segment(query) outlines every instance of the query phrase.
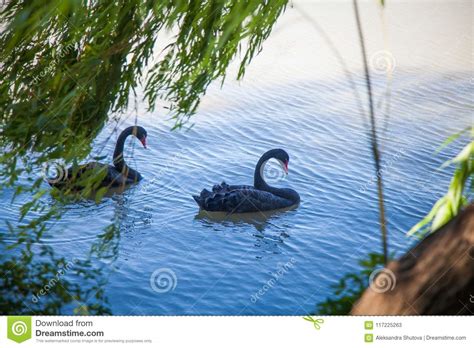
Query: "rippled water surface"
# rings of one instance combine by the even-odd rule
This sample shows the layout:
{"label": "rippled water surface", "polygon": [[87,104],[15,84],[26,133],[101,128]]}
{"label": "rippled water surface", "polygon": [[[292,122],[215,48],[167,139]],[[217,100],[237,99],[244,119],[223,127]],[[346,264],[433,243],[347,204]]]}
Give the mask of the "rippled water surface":
{"label": "rippled water surface", "polygon": [[[131,315],[158,314],[306,314],[332,293],[331,287],[346,273],[358,269],[357,260],[381,249],[373,166],[364,118],[360,112],[357,94],[365,108],[364,87],[360,72],[360,57],[349,5],[302,5],[289,9],[241,83],[227,82],[223,89],[213,85],[193,121],[195,127],[171,132],[172,123],[160,108],[149,114],[140,102],[136,110],[130,110],[119,125],[111,123],[96,140],[95,152],[112,156],[117,130],[137,121],[147,129],[149,148],[145,151],[135,139],[127,142],[126,159],[143,174],[144,181],[122,193],[105,198],[101,203],[83,202],[66,206],[63,218],[52,224],[42,238],[44,244],[51,246],[56,256],[71,260],[84,260],[95,249],[89,271],[100,270],[87,281],[67,272],[64,278],[80,284],[97,284],[108,300],[107,306],[113,314]],[[453,167],[437,171],[441,164],[459,151],[466,139],[461,139],[436,155],[435,150],[450,135],[472,124],[473,88],[470,66],[472,42],[467,4],[439,5],[418,11],[420,5],[389,7],[383,22],[375,7],[364,7],[369,54],[389,48],[392,53],[393,77],[390,84],[385,74],[373,74],[380,140],[382,147],[389,227],[389,250],[397,255],[402,254],[415,241],[406,237],[405,232],[422,217],[447,188]],[[191,196],[224,180],[231,184],[252,184],[254,167],[262,153],[276,147],[284,148],[290,155],[290,175],[283,179],[275,168],[269,168],[276,186],[287,186],[299,191],[301,205],[292,211],[223,219],[200,214]],[[21,201],[10,204],[11,192],[6,190],[1,198],[0,207],[4,221],[15,221]],[[317,28],[299,10],[308,14],[325,32],[344,59],[346,67],[342,66]],[[171,274],[170,291],[160,292],[168,279],[158,277],[158,272]],[[104,229],[113,221],[120,227],[116,233],[104,234]],[[3,235],[8,244],[15,241],[2,226]],[[70,314],[77,305],[73,303],[60,310]],[[349,71],[358,93],[354,92],[344,68]],[[378,28],[383,28],[391,35],[387,42]],[[268,282],[280,271],[281,276],[268,287]],[[417,10],[419,16],[416,24],[410,19]],[[336,23],[351,23],[340,28]],[[4,255],[16,252],[4,249]],[[441,22],[447,30],[438,29]]]}

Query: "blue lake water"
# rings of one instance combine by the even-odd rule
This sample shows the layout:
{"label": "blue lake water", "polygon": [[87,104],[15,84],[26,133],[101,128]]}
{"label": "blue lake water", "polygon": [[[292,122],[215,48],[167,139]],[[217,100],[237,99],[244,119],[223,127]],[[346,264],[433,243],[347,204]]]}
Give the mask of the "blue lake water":
{"label": "blue lake water", "polygon": [[[61,314],[72,314],[77,307],[87,306],[96,301],[96,289],[108,301],[103,303],[113,314],[128,315],[254,315],[306,314],[313,311],[316,304],[332,294],[332,287],[345,273],[358,270],[357,261],[371,252],[381,252],[381,246],[373,166],[366,125],[360,113],[354,91],[340,68],[327,75],[319,76],[313,71],[306,74],[292,73],[301,66],[288,65],[280,82],[270,74],[267,81],[260,65],[272,59],[271,66],[278,58],[263,55],[243,83],[229,83],[222,90],[213,85],[194,120],[194,127],[170,132],[172,123],[161,110],[146,113],[144,104],[128,112],[119,124],[111,122],[97,138],[94,151],[111,157],[118,131],[136,121],[147,129],[149,148],[145,149],[134,139],[127,142],[125,159],[142,173],[144,180],[124,193],[105,198],[101,203],[83,202],[65,206],[62,219],[50,224],[40,241],[52,248],[56,257],[64,257],[66,261],[92,259],[85,270],[90,272],[89,278],[77,273],[73,265],[61,279],[84,288],[84,301],[68,303],[57,309]],[[439,153],[434,153],[440,144],[450,135],[472,125],[473,88],[471,72],[464,69],[419,69],[404,65],[402,59],[394,70],[390,90],[390,112],[387,118],[387,75],[374,75],[374,80],[387,209],[389,251],[400,257],[416,240],[406,237],[406,231],[423,217],[448,186],[454,167],[438,170],[442,163],[456,155],[468,139],[461,138]],[[283,178],[275,166],[268,173],[277,186],[288,186],[300,192],[301,204],[297,209],[264,217],[260,213],[244,218],[214,219],[198,213],[198,208],[191,196],[224,180],[230,184],[252,184],[255,164],[266,150],[277,147],[283,148],[290,154],[289,177]],[[11,204],[12,191],[1,192],[0,207],[3,220],[15,222],[21,200]],[[5,249],[17,239],[1,227],[4,260],[20,251]],[[359,69],[350,69],[361,98],[365,98],[363,80]],[[24,311],[41,311],[41,303],[32,303],[31,294],[24,294]],[[105,228],[114,220],[119,230],[108,239],[102,235]],[[270,52],[286,51],[285,41],[279,42],[278,37],[271,43]],[[160,291],[168,286],[165,279],[157,278],[159,272],[172,280],[167,292]],[[30,265],[40,264],[48,257],[37,255]],[[16,289],[1,289],[5,299],[11,296]]]}

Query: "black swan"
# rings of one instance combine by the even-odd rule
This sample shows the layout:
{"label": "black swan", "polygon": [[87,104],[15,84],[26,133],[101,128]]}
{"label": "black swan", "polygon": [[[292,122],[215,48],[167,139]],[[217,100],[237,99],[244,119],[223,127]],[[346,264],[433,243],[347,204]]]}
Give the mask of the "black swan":
{"label": "black swan", "polygon": [[125,140],[130,135],[135,135],[146,149],[146,142],[147,132],[143,127],[137,126],[130,126],[122,131],[118,138],[113,155],[113,166],[97,162],[92,162],[81,165],[77,168],[73,167],[68,168],[60,177],[52,178],[48,178],[48,182],[51,186],[59,188],[68,187],[76,189],[80,189],[86,186],[81,177],[84,176],[86,180],[94,175],[104,175],[98,187],[117,187],[124,186],[138,182],[142,179],[141,173],[127,166],[124,160],[123,153]]}
{"label": "black swan", "polygon": [[264,211],[286,208],[300,203],[300,195],[295,191],[288,188],[277,188],[269,186],[262,177],[263,168],[269,159],[274,158],[278,160],[281,164],[286,173],[288,173],[289,156],[286,151],[279,149],[274,149],[263,154],[256,166],[254,176],[254,186],[242,185],[229,185],[223,182],[219,185],[214,185],[211,192],[205,189],[201,192],[199,196],[193,196],[200,208],[207,211],[221,211],[231,213],[240,213]]}

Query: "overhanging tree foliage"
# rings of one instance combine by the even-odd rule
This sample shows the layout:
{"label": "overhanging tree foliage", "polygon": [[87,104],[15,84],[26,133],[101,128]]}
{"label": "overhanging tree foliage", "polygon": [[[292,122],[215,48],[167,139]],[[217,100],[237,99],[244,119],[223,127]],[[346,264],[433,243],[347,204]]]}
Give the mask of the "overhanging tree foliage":
{"label": "overhanging tree foliage", "polygon": [[[275,22],[285,8],[287,0],[236,0],[187,1],[173,0],[148,1],[138,0],[103,1],[85,0],[10,0],[1,5],[0,20],[0,146],[3,150],[0,159],[0,178],[2,186],[13,186],[21,173],[33,171],[49,160],[63,159],[68,163],[76,163],[90,152],[91,142],[106,123],[111,112],[123,111],[139,85],[143,87],[149,108],[153,109],[159,100],[166,102],[177,127],[182,126],[199,105],[200,98],[213,80],[225,77],[226,69],[234,58],[241,59],[237,78],[243,77],[246,66],[261,49]],[[28,189],[38,193],[43,178],[38,178]]]}

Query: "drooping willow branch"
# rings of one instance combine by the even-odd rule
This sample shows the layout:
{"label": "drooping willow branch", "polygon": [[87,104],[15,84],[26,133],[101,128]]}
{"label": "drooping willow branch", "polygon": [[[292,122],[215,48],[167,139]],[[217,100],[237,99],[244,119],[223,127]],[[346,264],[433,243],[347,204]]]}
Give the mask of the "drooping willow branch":
{"label": "drooping willow branch", "polygon": [[[34,178],[28,189],[39,197],[45,192],[40,190],[44,178],[33,175],[45,163],[59,158],[69,164],[76,164],[90,153],[92,141],[107,122],[112,112],[125,111],[130,97],[141,84],[149,109],[154,109],[158,102],[163,103],[172,110],[176,127],[181,127],[196,110],[202,96],[211,82],[225,77],[228,66],[235,59],[240,59],[240,67],[237,78],[241,78],[251,60],[262,48],[262,43],[269,35],[275,22],[285,9],[288,0],[214,0],[210,1],[140,0],[55,0],[49,1],[11,0],[0,5],[0,149],[0,188],[14,185],[23,173]],[[35,208],[35,204],[29,204],[24,210]]]}
{"label": "drooping willow branch", "polygon": [[370,142],[374,163],[377,181],[377,191],[379,211],[379,220],[382,237],[382,246],[384,258],[384,263],[387,263],[388,259],[387,231],[384,200],[383,185],[381,170],[381,158],[378,144],[376,123],[375,116],[373,98],[372,87],[367,59],[367,55],[365,46],[365,42],[360,17],[357,0],[353,0],[354,9],[358,33],[363,61],[365,81],[366,81],[369,109],[370,131]]}
{"label": "drooping willow branch", "polygon": [[[177,127],[181,126],[197,108],[201,97],[211,82],[226,75],[226,69],[234,58],[240,57],[240,69],[237,77],[242,78],[246,66],[261,49],[275,22],[285,8],[287,0],[266,1],[262,0],[232,1],[224,0],[202,1],[149,1],[132,0],[110,1],[75,1],[71,0],[39,1],[11,0],[0,11],[0,67],[0,147],[8,146],[17,156],[32,150],[40,154],[38,162],[57,157],[73,160],[88,153],[90,142],[102,128],[110,111],[125,110],[129,97],[140,83],[144,83],[144,90],[150,110],[154,108],[158,100],[164,100],[174,112]],[[166,46],[161,59],[155,59],[157,46]],[[2,157],[1,164],[14,162],[12,157]]]}

